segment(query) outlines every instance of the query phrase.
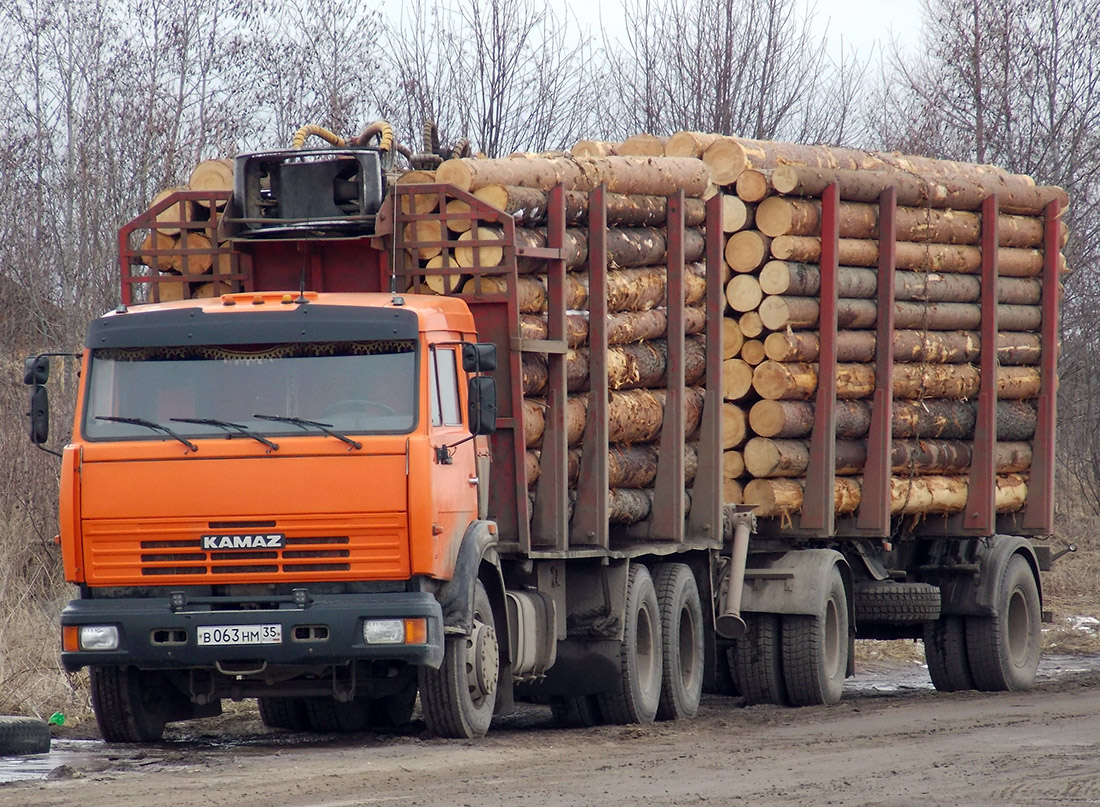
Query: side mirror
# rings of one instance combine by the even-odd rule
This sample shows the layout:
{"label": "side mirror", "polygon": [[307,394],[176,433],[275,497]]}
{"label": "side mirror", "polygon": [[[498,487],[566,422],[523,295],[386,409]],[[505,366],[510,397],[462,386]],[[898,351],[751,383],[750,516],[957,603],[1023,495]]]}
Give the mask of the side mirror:
{"label": "side mirror", "polygon": [[468,419],[471,435],[487,435],[492,434],[496,431],[497,409],[496,379],[486,376],[476,376],[469,379],[468,384]]}
{"label": "side mirror", "polygon": [[47,383],[49,377],[50,367],[50,360],[48,356],[42,355],[33,357],[29,357],[25,359],[24,383],[29,386],[34,386],[43,385]]}
{"label": "side mirror", "polygon": [[28,414],[30,423],[29,430],[29,435],[32,442],[40,446],[47,442],[49,434],[49,405],[47,389],[43,386],[36,384],[32,389],[30,410]]}
{"label": "side mirror", "polygon": [[464,372],[470,373],[491,372],[497,368],[497,356],[496,345],[492,343],[462,343],[462,360]]}

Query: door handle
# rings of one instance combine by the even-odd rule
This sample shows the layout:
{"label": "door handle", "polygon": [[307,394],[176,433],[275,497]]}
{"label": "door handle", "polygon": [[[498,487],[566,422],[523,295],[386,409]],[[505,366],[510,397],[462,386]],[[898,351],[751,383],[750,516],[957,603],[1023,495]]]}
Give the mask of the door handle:
{"label": "door handle", "polygon": [[475,486],[479,483],[479,479],[477,476],[473,476],[468,478],[468,482],[471,486]]}

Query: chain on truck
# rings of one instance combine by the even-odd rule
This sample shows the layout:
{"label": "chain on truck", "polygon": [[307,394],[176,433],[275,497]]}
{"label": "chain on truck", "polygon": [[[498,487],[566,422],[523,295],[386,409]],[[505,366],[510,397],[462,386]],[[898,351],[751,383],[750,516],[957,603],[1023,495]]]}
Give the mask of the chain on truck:
{"label": "chain on truck", "polygon": [[[1052,557],[1027,537],[1052,533],[1057,233],[1048,225],[1043,283],[1043,382],[1027,506],[1022,512],[998,514],[994,499],[995,384],[981,384],[967,508],[955,517],[906,519],[891,512],[891,355],[880,349],[860,507],[846,516],[835,508],[837,187],[824,195],[819,383],[802,511],[792,517],[756,519],[749,507],[723,502],[722,429],[724,272],[720,198],[705,203],[705,366],[698,426],[686,424],[684,194],[667,198],[667,361],[663,419],[645,519],[624,525],[609,518],[607,188],[587,191],[588,376],[585,428],[578,444],[567,433],[567,391],[566,197],[561,185],[547,193],[545,245],[517,245],[515,217],[452,185],[396,183],[392,131],[383,123],[333,147],[303,148],[304,130],[293,149],[241,155],[234,163],[234,191],[176,191],[121,228],[122,305],[88,326],[73,436],[61,453],[60,531],[65,576],[80,592],[61,614],[64,667],[89,670],[96,719],[107,741],[146,742],[160,738],[167,723],[219,714],[223,699],[256,698],[266,725],[297,730],[351,730],[404,724],[419,701],[428,730],[445,737],[477,737],[519,700],[548,704],[566,724],[625,723],[692,717],[705,690],[787,705],[835,703],[853,669],[854,638],[922,638],[938,689],[1027,689],[1038,667],[1042,570]],[[547,365],[539,477],[527,486],[523,359],[536,354]],[[41,446],[49,438],[47,384],[54,353],[27,359],[32,439]],[[545,275],[544,333],[522,330],[517,293],[520,263]],[[424,268],[415,256],[425,246],[449,254],[459,244],[447,221],[459,215],[471,221],[473,265]],[[879,271],[879,311],[892,308],[893,242],[884,230]],[[156,241],[139,255],[138,240],[169,228],[208,235],[206,246]],[[984,331],[978,363],[986,380],[996,368],[996,329]],[[165,255],[176,258],[187,283],[147,268]],[[459,273],[464,281],[441,296],[421,286]],[[891,343],[890,317],[878,321],[879,346]],[[427,242],[411,224],[428,220],[439,224]],[[164,302],[169,281],[186,288],[179,301]],[[433,199],[428,212],[411,203],[413,191]],[[491,247],[503,250],[492,266],[476,256]],[[413,156],[429,166],[455,152]],[[579,469],[570,470],[570,447],[579,445]],[[995,276],[995,261],[985,260],[985,283]],[[896,205],[886,193],[882,221]],[[213,268],[190,277],[200,259]],[[200,280],[215,290],[196,297]]]}

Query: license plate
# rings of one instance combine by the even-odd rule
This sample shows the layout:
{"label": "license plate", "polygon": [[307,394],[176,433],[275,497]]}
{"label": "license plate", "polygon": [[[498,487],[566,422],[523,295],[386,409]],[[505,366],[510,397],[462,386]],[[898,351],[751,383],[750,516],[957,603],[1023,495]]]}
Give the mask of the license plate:
{"label": "license plate", "polygon": [[201,626],[197,628],[197,645],[202,646],[268,645],[273,644],[282,644],[282,626],[278,624],[266,625],[241,625]]}

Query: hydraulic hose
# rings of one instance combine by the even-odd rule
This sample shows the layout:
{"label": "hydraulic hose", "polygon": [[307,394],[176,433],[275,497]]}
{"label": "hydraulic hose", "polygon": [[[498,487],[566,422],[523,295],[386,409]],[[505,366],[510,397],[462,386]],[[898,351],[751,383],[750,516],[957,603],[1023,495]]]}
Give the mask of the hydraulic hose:
{"label": "hydraulic hose", "polygon": [[367,125],[358,136],[351,141],[354,146],[366,146],[371,139],[376,136],[379,138],[378,149],[384,152],[392,151],[394,144],[394,135],[392,125],[383,119]]}
{"label": "hydraulic hose", "polygon": [[290,148],[297,150],[302,148],[306,139],[310,136],[316,136],[325,140],[334,146],[339,147],[343,147],[347,145],[344,139],[325,128],[314,124],[310,124],[302,127],[294,134]]}

